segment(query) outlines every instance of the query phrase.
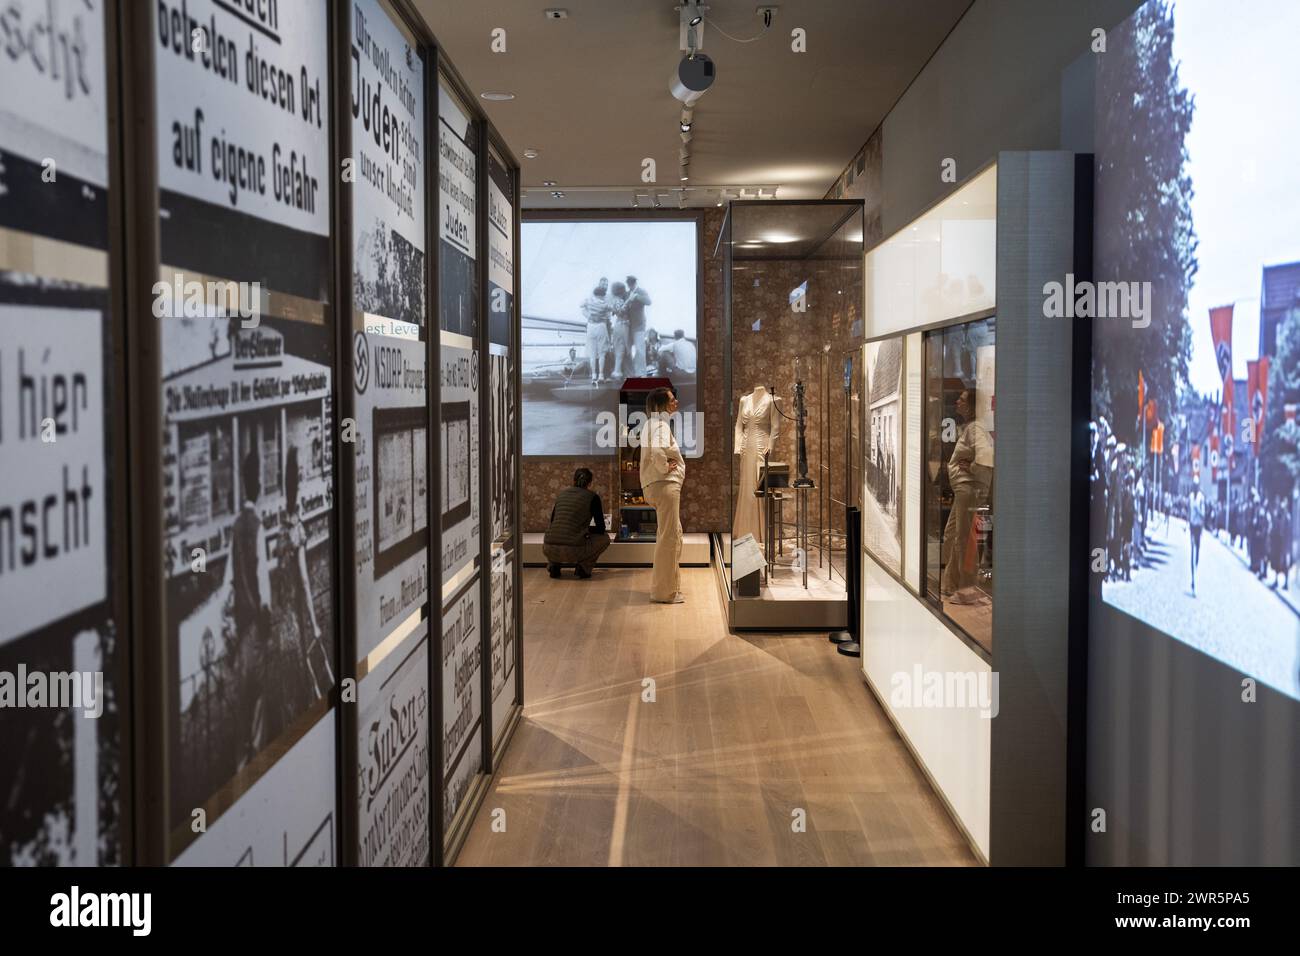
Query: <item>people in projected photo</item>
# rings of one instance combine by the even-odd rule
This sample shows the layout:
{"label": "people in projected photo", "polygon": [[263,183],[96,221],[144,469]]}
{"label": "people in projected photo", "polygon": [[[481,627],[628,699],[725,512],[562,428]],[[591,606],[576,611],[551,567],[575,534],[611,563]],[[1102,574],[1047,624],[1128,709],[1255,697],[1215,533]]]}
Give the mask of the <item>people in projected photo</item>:
{"label": "people in projected photo", "polygon": [[1191,595],[1196,596],[1196,572],[1199,564],[1201,536],[1205,524],[1206,510],[1206,501],[1199,484],[1193,484],[1188,499],[1188,522],[1190,542]]}
{"label": "people in projected photo", "polygon": [[636,276],[628,275],[626,279],[626,296],[621,310],[628,323],[626,344],[631,362],[627,375],[640,376],[645,372],[646,356],[647,319],[645,310],[651,303],[649,295],[644,288],[639,287]]}
{"label": "people in projected photo", "polygon": [[563,375],[567,381],[575,378],[581,379],[590,373],[591,367],[590,361],[579,357],[576,348],[571,347],[566,361],[563,368]]}
{"label": "people in projected photo", "polygon": [[588,361],[590,366],[591,384],[596,385],[608,381],[606,362],[606,354],[609,350],[611,339],[611,330],[610,325],[613,308],[605,286],[597,285],[590,296],[582,303],[581,310],[587,323],[586,337]]}
{"label": "people in projected photo", "polygon": [[993,442],[987,431],[975,418],[975,392],[969,388],[961,391],[956,401],[955,412],[960,425],[956,443],[948,464],[949,481],[954,497],[943,539],[941,596],[943,600],[958,604],[975,604],[985,599],[974,586],[974,573],[978,563],[974,550],[974,523],[977,510],[986,503],[992,479],[993,465]]}
{"label": "people in projected photo", "polygon": [[626,377],[632,375],[630,357],[631,339],[628,316],[624,313],[628,290],[623,282],[613,282],[610,291],[610,297],[614,319],[611,331],[611,341],[614,357],[614,379],[620,382]]}

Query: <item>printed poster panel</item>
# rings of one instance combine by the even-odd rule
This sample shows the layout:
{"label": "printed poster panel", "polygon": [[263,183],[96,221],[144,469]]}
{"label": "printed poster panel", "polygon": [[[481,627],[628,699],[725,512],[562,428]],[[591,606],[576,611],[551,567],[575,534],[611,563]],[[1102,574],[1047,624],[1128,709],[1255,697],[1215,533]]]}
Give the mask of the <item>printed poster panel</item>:
{"label": "printed poster panel", "polygon": [[430,855],[430,778],[428,656],[428,620],[424,620],[413,637],[383,659],[376,669],[359,682],[358,756],[359,834],[358,861],[366,867],[407,867],[428,866]]}
{"label": "printed poster panel", "polygon": [[156,59],[157,159],[160,185],[162,263],[225,279],[263,282],[277,291],[315,301],[328,301],[330,204],[327,3],[323,0],[245,3],[228,0],[159,0],[152,4]]}
{"label": "printed poster panel", "polygon": [[444,333],[441,350],[441,386],[440,457],[442,473],[439,477],[441,502],[440,509],[443,539],[442,582],[445,586],[458,572],[478,561],[480,526],[480,498],[478,480],[480,431],[478,417],[478,350],[451,343]]}
{"label": "printed poster panel", "polygon": [[0,305],[0,564],[0,645],[51,622],[54,615],[64,617],[107,599],[107,513],[103,315],[96,310]]}
{"label": "printed poster panel", "polygon": [[518,422],[513,357],[504,347],[492,345],[489,360],[489,456],[488,460],[491,501],[491,541],[500,543],[514,534],[516,481],[515,431]]}
{"label": "printed poster panel", "polygon": [[335,711],[331,708],[316,718],[304,735],[215,822],[209,817],[208,828],[173,861],[175,866],[252,867],[330,867],[338,864],[335,842]]}
{"label": "printed poster panel", "polygon": [[184,839],[193,807],[207,807],[209,824],[304,731],[303,723],[334,687],[331,514],[333,506],[331,336],[327,327],[265,317],[257,328],[243,329],[239,320],[183,318],[161,322],[163,361],[165,552],[168,657],[172,663],[169,726],[172,832]]}
{"label": "printed poster panel", "polygon": [[442,680],[443,706],[442,723],[445,791],[443,824],[446,829],[455,817],[474,778],[482,769],[482,702],[480,669],[482,661],[480,626],[480,577],[476,574],[444,610],[442,618]]}
{"label": "printed poster panel", "polygon": [[7,0],[0,15],[0,157],[0,227],[101,248],[107,247],[107,137],[104,0],[52,3],[47,0]]}
{"label": "printed poster panel", "polygon": [[491,719],[494,745],[500,738],[510,706],[515,702],[515,584],[513,551],[498,549],[493,551],[491,564],[490,645],[490,659],[492,696]]}
{"label": "printed poster panel", "polygon": [[118,632],[107,578],[111,546],[109,466],[106,293],[0,270],[0,550],[0,736],[9,758],[0,760],[0,866],[53,865],[119,865],[121,813]]}
{"label": "printed poster panel", "polygon": [[420,342],[358,332],[354,335],[355,442],[356,512],[355,516],[356,608],[358,659],[364,659],[391,633],[427,602],[430,556],[428,453],[427,367],[426,346]]}
{"label": "printed poster panel", "polygon": [[477,335],[476,200],[477,157],[475,151],[476,128],[460,107],[455,98],[440,83],[439,88],[439,301],[440,326],[443,330],[472,337]]}
{"label": "printed poster panel", "polygon": [[355,309],[393,321],[380,330],[385,334],[417,333],[424,320],[426,289],[425,242],[423,61],[403,33],[376,0],[354,0],[352,5],[351,92],[352,136],[355,166],[352,187],[354,246],[353,288]]}
{"label": "printed poster panel", "polygon": [[489,340],[493,345],[511,346],[514,288],[514,240],[513,179],[511,171],[499,160],[495,152],[489,150],[488,213],[488,292]]}

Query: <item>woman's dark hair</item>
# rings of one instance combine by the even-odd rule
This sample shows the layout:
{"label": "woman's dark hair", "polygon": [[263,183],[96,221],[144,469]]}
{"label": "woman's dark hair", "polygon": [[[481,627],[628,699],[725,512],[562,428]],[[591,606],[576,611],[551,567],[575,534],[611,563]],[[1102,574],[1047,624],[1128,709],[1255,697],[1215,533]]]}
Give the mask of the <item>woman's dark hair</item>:
{"label": "woman's dark hair", "polygon": [[673,393],[668,387],[659,387],[650,392],[646,400],[646,408],[648,413],[661,413],[667,411],[669,404],[669,400]]}
{"label": "woman's dark hair", "polygon": [[585,488],[590,485],[594,477],[592,471],[584,466],[576,470],[574,474],[574,485],[581,488]]}
{"label": "woman's dark hair", "polygon": [[286,454],[285,469],[285,491],[286,499],[285,503],[286,511],[290,513],[296,512],[298,502],[299,474],[297,446],[290,445]]}

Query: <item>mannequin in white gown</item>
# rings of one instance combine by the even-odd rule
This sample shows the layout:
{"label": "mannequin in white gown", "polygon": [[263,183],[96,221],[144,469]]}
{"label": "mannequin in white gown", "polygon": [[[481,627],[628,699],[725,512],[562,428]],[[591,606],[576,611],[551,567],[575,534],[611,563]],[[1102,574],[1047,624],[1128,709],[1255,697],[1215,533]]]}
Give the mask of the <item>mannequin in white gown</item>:
{"label": "mannequin in white gown", "polygon": [[779,430],[780,414],[774,407],[773,396],[760,384],[751,392],[741,398],[735,424],[734,451],[740,458],[738,465],[738,489],[732,530],[733,540],[752,533],[756,541],[763,541],[763,523],[759,500],[753,495],[758,486],[759,470],[765,454],[774,449]]}

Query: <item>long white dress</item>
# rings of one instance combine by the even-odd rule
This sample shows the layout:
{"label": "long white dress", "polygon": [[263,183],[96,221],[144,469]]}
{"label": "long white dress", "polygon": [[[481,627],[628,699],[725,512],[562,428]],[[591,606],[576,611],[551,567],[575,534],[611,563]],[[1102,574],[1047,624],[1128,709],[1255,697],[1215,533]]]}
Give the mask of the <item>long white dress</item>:
{"label": "long white dress", "polygon": [[752,532],[756,541],[763,541],[763,521],[759,500],[754,494],[759,482],[759,472],[764,454],[774,449],[779,432],[780,414],[774,409],[772,396],[760,386],[741,398],[735,425],[734,452],[740,456],[737,497],[732,532],[734,541]]}

